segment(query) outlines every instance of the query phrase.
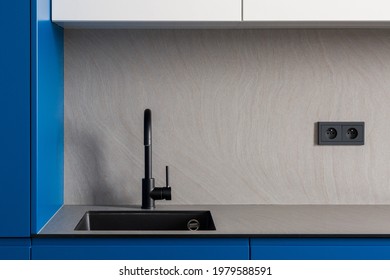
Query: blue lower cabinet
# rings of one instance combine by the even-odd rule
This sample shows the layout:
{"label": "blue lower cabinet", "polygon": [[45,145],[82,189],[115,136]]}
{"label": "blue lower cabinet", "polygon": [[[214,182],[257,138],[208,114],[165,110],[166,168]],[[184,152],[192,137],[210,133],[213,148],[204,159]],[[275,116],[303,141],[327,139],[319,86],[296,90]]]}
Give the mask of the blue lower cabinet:
{"label": "blue lower cabinet", "polygon": [[30,254],[31,242],[29,238],[0,238],[0,260],[29,260],[30,258]]}
{"label": "blue lower cabinet", "polygon": [[390,260],[390,239],[386,238],[253,238],[250,239],[251,249],[251,259],[258,260]]}
{"label": "blue lower cabinet", "polygon": [[186,260],[213,260],[217,259],[226,260],[238,260],[249,259],[249,239],[245,238],[37,238],[32,240],[32,259],[39,260],[108,260],[173,260],[177,259]]}

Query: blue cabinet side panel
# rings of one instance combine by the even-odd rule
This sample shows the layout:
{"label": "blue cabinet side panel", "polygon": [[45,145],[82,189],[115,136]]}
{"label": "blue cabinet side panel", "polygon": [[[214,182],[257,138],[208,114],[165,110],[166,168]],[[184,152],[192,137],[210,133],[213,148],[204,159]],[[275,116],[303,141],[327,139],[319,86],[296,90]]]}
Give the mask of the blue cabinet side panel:
{"label": "blue cabinet side panel", "polygon": [[0,31],[1,35],[0,54],[0,129],[1,133],[0,142],[0,218],[1,222],[0,237],[27,237],[30,233],[30,0],[20,0],[16,1],[0,1]]}
{"label": "blue cabinet side panel", "polygon": [[251,259],[258,260],[390,260],[390,239],[385,238],[303,238],[254,238],[250,240],[251,246]]}
{"label": "blue cabinet side panel", "polygon": [[50,0],[33,0],[32,13],[32,126],[32,233],[37,233],[60,207],[63,203],[63,172],[64,120],[63,116],[64,110],[63,92],[64,88],[64,64],[63,29],[51,22]]}
{"label": "blue cabinet side panel", "polygon": [[1,238],[0,241],[0,260],[28,260],[30,259],[30,255],[31,243],[30,239],[24,238]]}
{"label": "blue cabinet side panel", "polygon": [[45,239],[33,239],[32,252],[32,259],[53,259],[70,260],[74,259],[81,260],[151,260],[155,259],[162,260],[173,260],[177,259],[188,260],[213,260],[215,259],[228,260],[249,259],[249,240],[245,238],[204,238],[200,239],[184,238],[93,238]]}

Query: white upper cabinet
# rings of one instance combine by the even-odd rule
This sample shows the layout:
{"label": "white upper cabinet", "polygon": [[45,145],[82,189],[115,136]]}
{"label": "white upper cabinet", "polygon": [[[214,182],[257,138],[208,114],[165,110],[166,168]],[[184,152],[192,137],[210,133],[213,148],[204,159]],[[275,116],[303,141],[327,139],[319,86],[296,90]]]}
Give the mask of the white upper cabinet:
{"label": "white upper cabinet", "polygon": [[390,27],[390,0],[52,0],[52,21],[66,27],[158,27],[220,27],[259,27],[276,26],[283,27],[306,26],[331,26],[335,27],[352,26],[366,27],[375,26]]}
{"label": "white upper cabinet", "polygon": [[243,0],[243,21],[278,22],[294,21],[311,22],[385,22],[390,20],[390,0]]}
{"label": "white upper cabinet", "polygon": [[113,22],[165,22],[163,21],[172,22],[178,21],[185,22],[196,22],[203,21],[207,22],[214,21],[218,22],[231,21],[241,21],[241,0],[52,0],[52,21],[57,23],[88,22],[108,23]]}

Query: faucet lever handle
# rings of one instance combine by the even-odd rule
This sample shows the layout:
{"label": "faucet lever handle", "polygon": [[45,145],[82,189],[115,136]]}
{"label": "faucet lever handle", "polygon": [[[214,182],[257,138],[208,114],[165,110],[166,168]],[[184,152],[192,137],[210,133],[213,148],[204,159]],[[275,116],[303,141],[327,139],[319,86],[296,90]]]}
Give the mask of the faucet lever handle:
{"label": "faucet lever handle", "polygon": [[166,186],[164,187],[169,187],[169,166],[166,166]]}

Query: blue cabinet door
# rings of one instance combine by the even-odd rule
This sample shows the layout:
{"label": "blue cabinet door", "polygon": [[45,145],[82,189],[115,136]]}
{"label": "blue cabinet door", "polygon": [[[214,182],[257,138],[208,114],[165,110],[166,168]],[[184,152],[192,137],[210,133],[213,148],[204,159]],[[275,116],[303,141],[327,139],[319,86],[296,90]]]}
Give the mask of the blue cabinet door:
{"label": "blue cabinet door", "polygon": [[249,259],[249,240],[245,238],[63,238],[59,239],[55,238],[38,238],[32,240],[32,259],[39,260],[51,260],[55,259],[66,260],[151,260],[155,259],[162,260],[173,260],[177,259],[186,260],[208,260],[215,259],[228,260]]}
{"label": "blue cabinet door", "polygon": [[251,259],[260,260],[390,260],[390,238],[253,238],[250,240],[251,248]]}
{"label": "blue cabinet door", "polygon": [[31,243],[30,239],[26,238],[1,238],[0,241],[0,260],[29,260],[30,258],[30,247]]}
{"label": "blue cabinet door", "polygon": [[0,51],[0,90],[1,94],[0,111],[0,210],[0,237],[26,237],[30,235],[30,0],[16,0],[14,1],[1,1],[0,8],[0,32],[1,36]]}

